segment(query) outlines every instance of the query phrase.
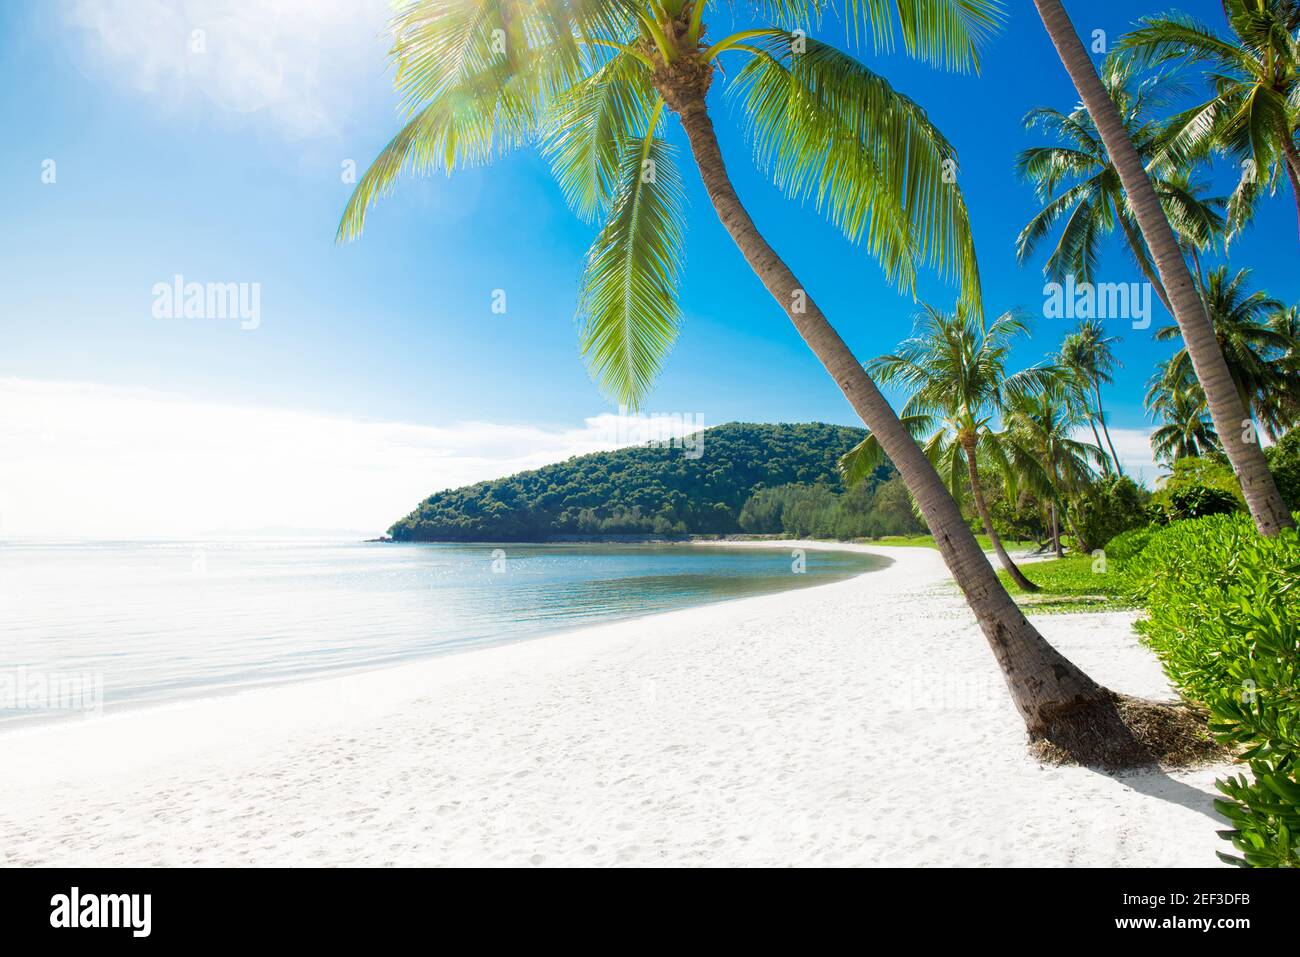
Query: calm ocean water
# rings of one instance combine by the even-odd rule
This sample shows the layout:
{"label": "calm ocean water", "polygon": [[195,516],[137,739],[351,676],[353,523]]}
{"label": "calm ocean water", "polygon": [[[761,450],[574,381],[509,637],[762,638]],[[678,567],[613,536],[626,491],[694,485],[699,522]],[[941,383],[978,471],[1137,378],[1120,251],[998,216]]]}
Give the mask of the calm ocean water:
{"label": "calm ocean water", "polygon": [[790,550],[748,550],[678,545],[479,545],[284,542],[0,545],[0,727],[70,714],[91,704],[102,681],[102,710],[233,690],[528,638],[581,625],[823,583],[879,568],[884,561],[860,554],[808,551],[805,573],[793,574]]}

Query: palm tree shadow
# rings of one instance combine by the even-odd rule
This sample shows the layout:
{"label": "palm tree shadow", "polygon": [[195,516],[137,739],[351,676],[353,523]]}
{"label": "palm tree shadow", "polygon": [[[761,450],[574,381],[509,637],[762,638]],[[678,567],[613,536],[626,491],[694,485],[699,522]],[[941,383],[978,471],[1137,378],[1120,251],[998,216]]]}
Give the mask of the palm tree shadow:
{"label": "palm tree shadow", "polygon": [[1112,772],[1090,769],[1097,773],[1111,778],[1121,784],[1141,794],[1184,807],[1202,814],[1220,825],[1230,828],[1232,824],[1214,809],[1213,803],[1218,794],[1204,791],[1171,775],[1157,766],[1139,769]]}

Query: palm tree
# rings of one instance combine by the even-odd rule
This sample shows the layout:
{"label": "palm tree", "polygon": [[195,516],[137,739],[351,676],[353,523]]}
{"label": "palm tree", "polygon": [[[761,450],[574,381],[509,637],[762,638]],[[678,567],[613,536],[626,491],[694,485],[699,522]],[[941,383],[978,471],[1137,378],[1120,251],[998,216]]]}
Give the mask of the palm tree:
{"label": "palm tree", "polygon": [[1264,400],[1261,410],[1262,423],[1273,439],[1294,427],[1300,420],[1300,306],[1294,305],[1276,310],[1267,321],[1268,327],[1288,341],[1284,354],[1274,357],[1273,363],[1279,383]]}
{"label": "palm tree", "polygon": [[1074,521],[1069,503],[1094,477],[1093,463],[1102,464],[1106,457],[1099,447],[1072,438],[1087,417],[1087,412],[1071,399],[1069,377],[1063,376],[1049,381],[1046,388],[1012,393],[1006,406],[1003,442],[1013,466],[1036,492],[1050,503],[1050,523],[1055,553],[1059,558],[1063,553],[1060,541],[1060,515],[1063,511],[1078,541],[1085,542]]}
{"label": "palm tree", "polygon": [[[1033,592],[1040,589],[1020,571],[1005,549],[993,525],[977,464],[980,456],[996,464],[1010,495],[1014,495],[1015,475],[989,422],[1002,408],[1004,395],[1032,387],[1036,369],[1007,378],[1004,365],[1014,337],[1028,332],[1024,321],[1009,312],[988,325],[960,307],[952,315],[923,304],[912,337],[899,345],[897,352],[870,360],[866,369],[881,383],[897,383],[911,391],[901,415],[913,435],[929,434],[922,442],[927,457],[946,480],[953,499],[960,500],[964,486],[968,486],[978,515],[999,561],[1022,590]],[[845,481],[851,485],[871,473],[884,459],[874,432],[842,459]]]}
{"label": "palm tree", "polygon": [[1157,372],[1149,382],[1146,403],[1151,415],[1164,423],[1153,432],[1150,440],[1153,453],[1157,461],[1170,464],[1180,458],[1203,456],[1219,448],[1219,438],[1209,418],[1208,409],[1203,392],[1193,378],[1175,371],[1169,361],[1159,365]]}
{"label": "palm tree", "polygon": [[[1044,206],[1023,229],[1017,240],[1017,258],[1023,266],[1060,221],[1065,220],[1058,241],[1043,267],[1046,275],[1058,282],[1071,275],[1079,282],[1094,282],[1102,241],[1118,227],[1127,249],[1164,306],[1172,315],[1172,308],[1123,191],[1120,177],[1086,109],[1081,104],[1067,114],[1051,108],[1032,109],[1023,120],[1026,127],[1041,129],[1058,142],[1054,145],[1028,148],[1017,157],[1018,175],[1033,184]],[[1131,63],[1111,55],[1102,66],[1102,83],[1121,116],[1126,132],[1144,161],[1149,160],[1161,138],[1161,126],[1151,113],[1165,104],[1179,89],[1160,75],[1140,82]],[[1168,217],[1185,245],[1197,250],[1209,247],[1222,229],[1221,200],[1200,198],[1201,187],[1182,175],[1171,173],[1153,184]]]}
{"label": "palm tree", "polygon": [[[831,5],[817,1],[781,0],[761,6],[769,21],[710,42],[703,19],[709,0],[412,0],[395,14],[394,29],[395,82],[411,117],[362,177],[341,218],[340,241],[358,236],[370,203],[391,189],[400,172],[482,163],[511,148],[539,141],[576,211],[603,223],[589,255],[580,300],[580,342],[595,377],[611,397],[632,407],[645,396],[675,337],[680,313],[676,302],[684,215],[674,151],[662,136],[668,112],[678,119],[714,210],[739,251],[898,468],[983,631],[1036,746],[1085,761],[1112,765],[1150,760],[1153,743],[1125,724],[1115,697],[1046,643],[1003,588],[944,483],[867,373],[801,283],[758,230],[735,192],[714,130],[706,96],[717,77],[729,85],[763,168],[791,198],[815,197],[816,205],[852,240],[861,240],[893,279],[909,292],[924,265],[960,277],[966,305],[979,309],[978,270],[964,200],[954,180],[955,153],[921,108],[851,56],[806,36],[802,29]],[[899,34],[908,53],[960,70],[978,65],[978,45],[1002,20],[998,0],[899,0],[847,5],[842,13],[854,32],[865,25],[884,48]],[[744,60],[738,70],[719,71],[723,55]]]}
{"label": "palm tree", "polygon": [[1300,0],[1221,0],[1230,34],[1225,37],[1187,15],[1176,13],[1140,20],[1140,27],[1120,40],[1117,48],[1142,66],[1178,61],[1203,65],[1212,90],[1211,97],[1169,119],[1165,162],[1174,167],[1186,167],[1190,162],[1220,151],[1241,162],[1242,175],[1229,204],[1229,234],[1237,234],[1248,223],[1265,188],[1274,193],[1282,169],[1288,175],[1300,219],[1300,151],[1294,143],[1300,119]]}
{"label": "palm tree", "polygon": [[[1113,382],[1113,371],[1119,364],[1113,353],[1112,345],[1121,341],[1121,337],[1105,335],[1101,323],[1090,319],[1081,321],[1076,331],[1065,337],[1056,361],[1070,376],[1077,388],[1079,402],[1092,429],[1097,447],[1102,445],[1097,430],[1098,423],[1104,433],[1115,471],[1122,476],[1123,470],[1106,424],[1101,395],[1101,384]],[[1111,462],[1103,457],[1103,466],[1108,473]]]}
{"label": "palm tree", "polygon": [[1119,174],[1126,196],[1170,301],[1174,317],[1182,333],[1199,383],[1204,390],[1215,427],[1238,479],[1255,524],[1262,535],[1271,536],[1295,524],[1280,495],[1257,438],[1245,427],[1246,416],[1179,244],[1137,150],[1130,141],[1119,114],[1060,0],[1034,0],[1035,6],[1063,64],[1082,99]]}
{"label": "palm tree", "polygon": [[[1243,268],[1229,278],[1227,266],[1220,266],[1209,273],[1200,290],[1241,405],[1267,429],[1277,427],[1277,420],[1270,413],[1275,395],[1285,388],[1285,379],[1278,359],[1286,354],[1294,341],[1269,326],[1268,319],[1282,310],[1282,304],[1261,291],[1247,292],[1251,270]],[[1187,350],[1183,347],[1170,359],[1170,374],[1180,381],[1194,379]],[[1179,339],[1181,330],[1175,325],[1156,329],[1155,339],[1165,341]]]}

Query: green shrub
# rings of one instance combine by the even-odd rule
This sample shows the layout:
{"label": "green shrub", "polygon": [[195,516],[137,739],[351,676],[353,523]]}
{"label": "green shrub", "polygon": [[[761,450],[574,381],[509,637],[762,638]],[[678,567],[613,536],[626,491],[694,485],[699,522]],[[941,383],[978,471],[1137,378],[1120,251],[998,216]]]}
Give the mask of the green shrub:
{"label": "green shrub", "polygon": [[[987,481],[985,494],[995,529],[999,536],[1007,540],[1040,542],[1046,540],[1050,534],[1044,521],[1044,510],[1039,500],[1022,489],[1016,496],[1008,496],[1004,483],[997,481]],[[979,534],[984,532],[982,523],[971,502],[964,512],[972,518],[972,526]]]}
{"label": "green shrub", "polygon": [[[1122,532],[1149,524],[1145,508],[1151,495],[1128,477],[1111,476],[1097,481],[1085,490],[1074,505],[1074,521],[1072,526],[1067,523],[1074,546],[1080,551],[1088,552],[1106,543]],[[1075,528],[1083,541],[1074,534]]]}
{"label": "green shrub", "polygon": [[1190,519],[1203,519],[1210,515],[1227,515],[1242,511],[1242,501],[1231,492],[1208,485],[1184,485],[1152,501],[1153,519],[1162,524]]}
{"label": "green shrub", "polygon": [[1270,540],[1258,535],[1246,515],[1219,515],[1175,524],[1154,534],[1144,550],[1128,564],[1126,572],[1135,597],[1150,613],[1137,627],[1182,692],[1208,709],[1211,730],[1220,741],[1239,750],[1241,760],[1249,765],[1253,781],[1240,774],[1217,783],[1226,798],[1215,805],[1235,825],[1222,833],[1242,856],[1218,855],[1226,861],[1245,866],[1300,866],[1300,785],[1296,778],[1300,752],[1300,536],[1291,529]]}
{"label": "green shrub", "polygon": [[1148,525],[1138,528],[1134,528],[1119,534],[1110,539],[1104,547],[1104,551],[1108,560],[1125,562],[1135,557],[1145,548],[1156,531],[1154,527]]}
{"label": "green shrub", "polygon": [[1265,450],[1270,469],[1273,473],[1279,489],[1289,508],[1300,509],[1300,429],[1293,428],[1272,447]]}
{"label": "green shrub", "polygon": [[1185,457],[1174,462],[1170,476],[1164,482],[1163,491],[1172,492],[1184,487],[1203,486],[1214,488],[1227,492],[1244,501],[1237,479],[1225,454],[1221,452],[1213,452],[1199,457]]}
{"label": "green shrub", "polygon": [[1215,514],[1226,514],[1232,511],[1245,509],[1244,497],[1237,480],[1225,455],[1217,452],[1198,457],[1185,457],[1174,462],[1172,472],[1164,481],[1161,488],[1151,497],[1148,509],[1149,520],[1162,524]]}

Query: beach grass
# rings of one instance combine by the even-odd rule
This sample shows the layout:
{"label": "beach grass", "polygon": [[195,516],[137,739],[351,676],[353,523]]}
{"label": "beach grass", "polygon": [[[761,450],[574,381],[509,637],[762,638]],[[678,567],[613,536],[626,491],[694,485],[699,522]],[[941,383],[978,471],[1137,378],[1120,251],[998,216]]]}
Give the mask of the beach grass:
{"label": "beach grass", "polygon": [[998,574],[1003,584],[1023,608],[1037,612],[1072,612],[1121,610],[1136,607],[1124,588],[1125,580],[1118,562],[1113,560],[1099,566],[1091,556],[1080,555],[1023,564],[1022,571],[1042,590],[1035,593],[1023,593],[1012,582],[1007,572],[999,569]]}
{"label": "beach grass", "polygon": [[[898,535],[869,539],[860,539],[865,544],[872,544],[896,547],[920,547],[937,548],[933,536],[929,534],[917,534],[915,535]],[[1015,552],[1030,550],[1037,547],[1037,543],[1030,541],[1016,541],[1003,539],[1003,545],[1009,550]],[[987,535],[981,533],[976,535],[977,540],[983,550],[987,551],[992,549],[992,545]]]}
{"label": "beach grass", "polygon": [[[1037,613],[1052,613],[1125,610],[1136,607],[1125,589],[1120,563],[1111,558],[1103,571],[1095,569],[1093,556],[1088,555],[1068,555],[1063,558],[1021,563],[1021,569],[1041,590],[1035,593],[1025,593],[1015,585],[1006,571],[998,569],[999,579],[1020,606]],[[868,545],[936,548],[933,537],[927,533],[907,536],[885,536],[877,539],[863,540]],[[1012,553],[1022,553],[1036,549],[1037,543],[1030,541],[1004,541],[1003,545]],[[993,548],[986,534],[977,534],[977,541],[986,552]]]}

